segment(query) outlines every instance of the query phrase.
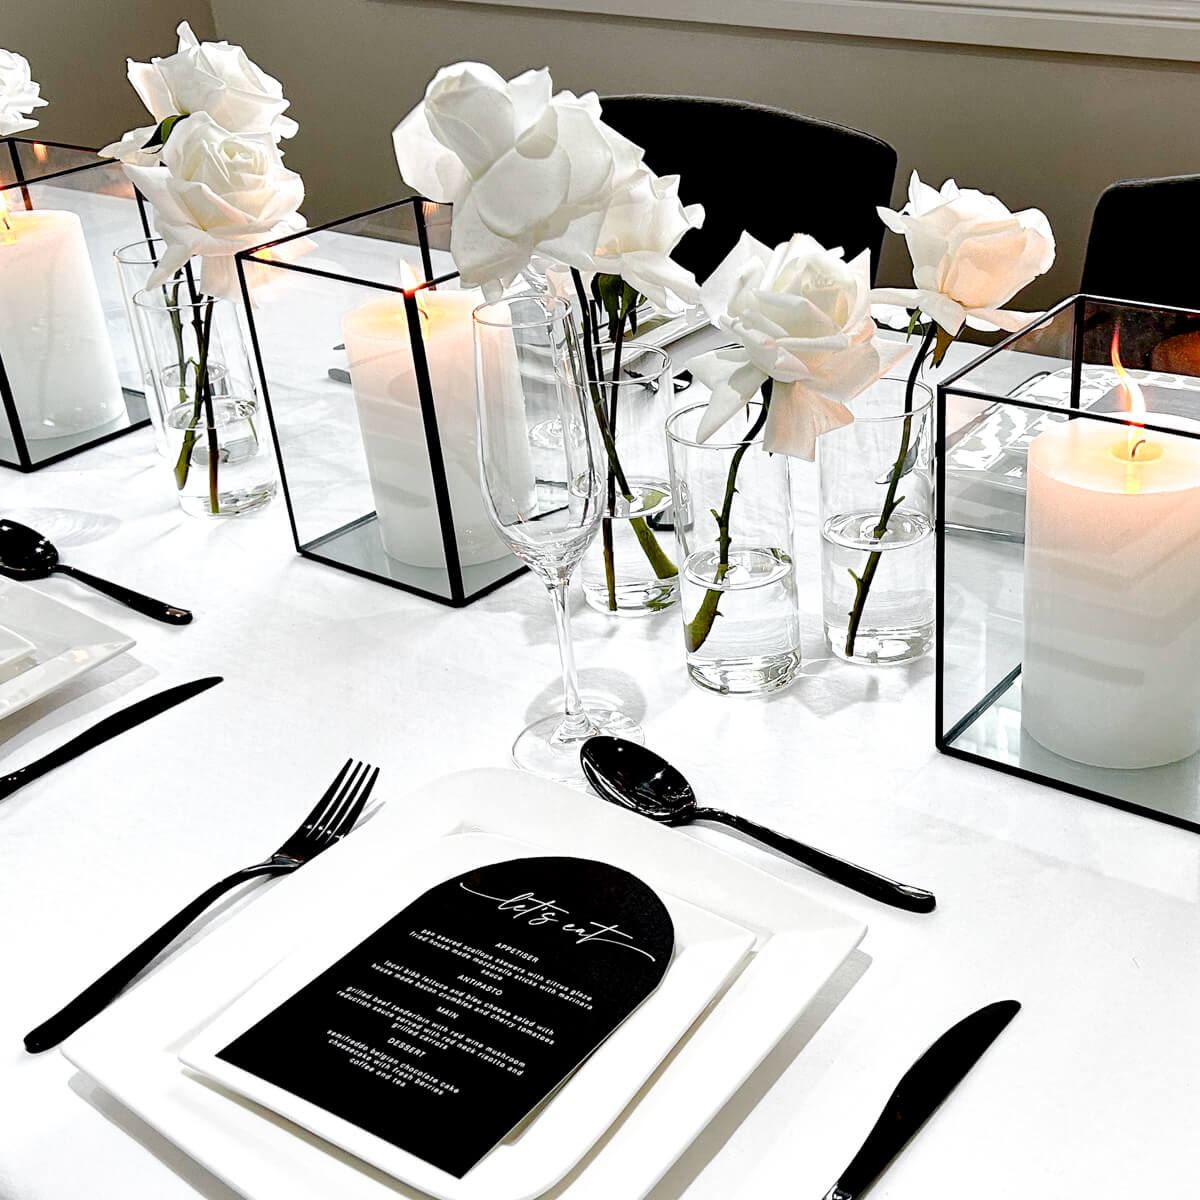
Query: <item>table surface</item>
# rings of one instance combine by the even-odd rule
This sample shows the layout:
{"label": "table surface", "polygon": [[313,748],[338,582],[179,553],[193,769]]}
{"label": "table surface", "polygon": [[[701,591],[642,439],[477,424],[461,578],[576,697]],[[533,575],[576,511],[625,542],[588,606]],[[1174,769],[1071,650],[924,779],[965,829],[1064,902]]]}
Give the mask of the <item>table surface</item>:
{"label": "table surface", "polygon": [[[1183,1194],[1195,1175],[1190,1151],[1200,1106],[1200,840],[1194,834],[938,755],[933,746],[933,661],[869,670],[837,662],[822,645],[814,469],[797,462],[794,477],[805,663],[798,683],[769,699],[722,699],[687,682],[678,615],[615,622],[574,601],[576,653],[585,694],[615,699],[643,722],[648,742],[687,771],[703,798],[937,893],[936,913],[910,916],[873,903],[714,829],[679,831],[722,847],[869,924],[868,936],[786,1038],[652,1192],[651,1200],[820,1197],[854,1154],[900,1074],[947,1026],[985,1002],[1013,996],[1024,1004],[1016,1020],[874,1190],[879,1200]],[[528,575],[456,611],[297,557],[281,497],[261,515],[217,523],[186,517],[176,507],[167,468],[144,430],[33,475],[0,478],[0,510],[51,535],[66,561],[196,610],[195,624],[178,630],[144,619],[61,577],[34,586],[137,637],[136,648],[0,723],[0,745],[10,768],[39,755],[135,699],[204,674],[223,674],[225,683],[24,789],[0,806],[0,1195],[9,1200],[230,1200],[229,1190],[74,1070],[57,1052],[27,1057],[20,1036],[127,950],[143,932],[218,877],[273,848],[348,754],[381,766],[380,796],[396,804],[415,786],[456,769],[506,765],[510,741],[524,721],[557,705],[560,681],[549,606],[541,584]],[[254,902],[253,890],[210,920],[206,933]]]}

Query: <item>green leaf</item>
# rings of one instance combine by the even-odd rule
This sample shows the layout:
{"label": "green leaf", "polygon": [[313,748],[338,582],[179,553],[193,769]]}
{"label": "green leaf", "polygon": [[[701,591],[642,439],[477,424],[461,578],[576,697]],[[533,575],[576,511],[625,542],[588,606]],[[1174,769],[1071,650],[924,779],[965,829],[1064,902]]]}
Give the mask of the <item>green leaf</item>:
{"label": "green leaf", "polygon": [[615,341],[622,324],[630,312],[635,313],[640,296],[638,292],[623,281],[620,276],[603,274],[597,274],[593,280],[593,292],[608,318],[608,332],[610,340]]}
{"label": "green leaf", "polygon": [[949,334],[938,324],[936,332],[936,342],[932,362],[935,367],[940,365],[947,351],[957,338],[958,334]]}
{"label": "green leaf", "polygon": [[144,144],[143,149],[155,149],[164,146],[176,125],[185,118],[187,114],[174,114],[163,119],[156,128],[148,141]]}

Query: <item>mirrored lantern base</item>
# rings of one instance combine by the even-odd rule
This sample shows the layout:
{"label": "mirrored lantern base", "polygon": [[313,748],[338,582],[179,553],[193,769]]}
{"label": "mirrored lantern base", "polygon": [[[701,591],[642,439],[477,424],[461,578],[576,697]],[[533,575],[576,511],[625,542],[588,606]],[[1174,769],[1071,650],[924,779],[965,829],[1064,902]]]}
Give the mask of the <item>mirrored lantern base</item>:
{"label": "mirrored lantern base", "polygon": [[1009,771],[1122,807],[1150,814],[1174,824],[1200,830],[1200,753],[1159,766],[1124,769],[1095,766],[1063,757],[1040,744],[1022,725],[1021,681],[1019,671],[1010,676],[945,735],[942,752]]}
{"label": "mirrored lantern base", "polygon": [[25,431],[24,454],[14,438],[8,414],[0,409],[0,465],[28,472],[47,466],[146,426],[151,422],[144,393],[127,388],[122,388],[126,412],[113,420],[89,429],[56,437],[33,438]]}
{"label": "mirrored lantern base", "polygon": [[585,720],[573,725],[559,713],[540,719],[524,729],[513,744],[512,758],[515,765],[533,774],[560,782],[576,783],[584,781],[579,754],[583,744],[592,736],[606,735],[644,744],[644,736],[640,726],[625,714],[614,710],[588,707]]}
{"label": "mirrored lantern base", "polygon": [[461,583],[465,594],[455,598],[447,571],[444,567],[428,568],[402,563],[387,554],[383,544],[381,528],[376,513],[370,513],[323,536],[300,544],[299,551],[304,557],[366,577],[383,581],[403,589],[452,606],[462,606],[526,572],[527,568],[511,555],[493,562],[461,566]]}

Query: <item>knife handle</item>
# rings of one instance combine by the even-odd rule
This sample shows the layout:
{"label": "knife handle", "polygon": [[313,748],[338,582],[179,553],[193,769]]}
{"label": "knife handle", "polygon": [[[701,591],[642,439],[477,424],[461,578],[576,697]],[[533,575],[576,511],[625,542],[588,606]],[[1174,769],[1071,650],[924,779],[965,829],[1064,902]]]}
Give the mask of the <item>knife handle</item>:
{"label": "knife handle", "polygon": [[193,614],[189,611],[175,607],[84,571],[59,562],[54,568],[55,572],[63,573],[117,600],[130,608],[154,619],[173,625],[184,625],[192,622]]}
{"label": "knife handle", "polygon": [[882,903],[911,912],[926,913],[933,911],[936,905],[935,895],[924,889],[901,883],[793,839],[741,816],[710,808],[696,808],[694,818],[723,824],[755,839],[834,881]]}
{"label": "knife handle", "polygon": [[821,1200],[856,1200],[854,1195],[835,1184]]}

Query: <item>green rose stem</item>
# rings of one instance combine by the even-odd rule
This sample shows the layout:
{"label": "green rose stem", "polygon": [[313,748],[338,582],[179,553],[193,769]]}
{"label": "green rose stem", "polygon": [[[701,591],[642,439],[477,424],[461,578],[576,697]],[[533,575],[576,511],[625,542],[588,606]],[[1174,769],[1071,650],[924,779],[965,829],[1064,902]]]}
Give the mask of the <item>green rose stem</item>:
{"label": "green rose stem", "polygon": [[214,302],[210,296],[205,303],[203,317],[198,310],[201,300],[189,262],[184,269],[193,307],[193,326],[196,336],[199,356],[196,375],[196,387],[193,411],[174,470],[178,489],[182,490],[186,483],[190,468],[190,457],[198,437],[196,430],[202,411],[205,416],[209,454],[209,503],[212,514],[219,514],[218,472],[219,455],[208,366],[208,358]]}
{"label": "green rose stem", "polygon": [[[900,447],[895,463],[890,473],[889,484],[879,519],[873,531],[873,538],[877,543],[886,535],[890,518],[906,497],[895,495],[908,457],[912,430],[912,411],[915,386],[922,367],[933,344],[939,326],[931,322],[913,362],[905,392],[905,416]],[[856,594],[847,631],[845,653],[848,658],[852,656],[856,639],[868,596],[882,557],[882,551],[876,550],[870,552],[861,577],[849,568],[849,573],[856,583]]]}
{"label": "green rose stem", "polygon": [[[612,498],[610,514],[615,510],[615,489],[619,488],[624,500],[632,505],[634,497],[618,458],[615,442],[616,393],[625,323],[629,315],[629,305],[623,306],[617,331],[612,381],[612,426],[605,410],[603,397],[596,381],[601,379],[599,354],[595,345],[595,328],[592,320],[590,303],[579,270],[572,268],[572,276],[581,307],[584,348],[591,397],[609,464],[608,485]],[[630,526],[657,577],[661,579],[674,578],[679,570],[661,547],[643,517],[630,518]],[[612,520],[603,524],[602,533],[609,611],[616,611],[615,576],[612,535]]]}
{"label": "green rose stem", "polygon": [[[728,573],[731,541],[730,524],[733,499],[736,492],[736,478],[742,459],[766,421],[773,388],[773,380],[768,378],[762,386],[762,404],[760,412],[733,454],[728,474],[723,505],[720,513],[711,510],[718,527],[719,560],[714,580],[719,585]],[[722,592],[716,588],[710,588],[706,593],[692,622],[685,622],[685,638],[687,649],[691,652],[698,650],[710,634],[715,621]]]}

